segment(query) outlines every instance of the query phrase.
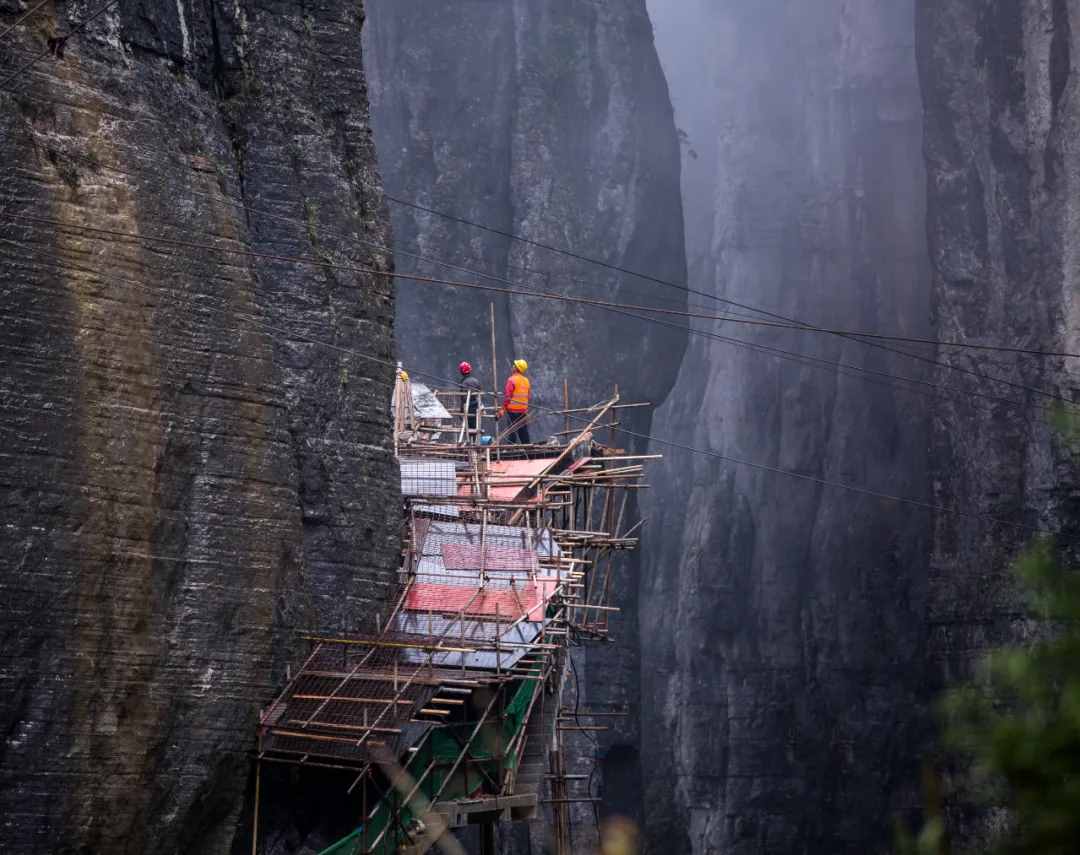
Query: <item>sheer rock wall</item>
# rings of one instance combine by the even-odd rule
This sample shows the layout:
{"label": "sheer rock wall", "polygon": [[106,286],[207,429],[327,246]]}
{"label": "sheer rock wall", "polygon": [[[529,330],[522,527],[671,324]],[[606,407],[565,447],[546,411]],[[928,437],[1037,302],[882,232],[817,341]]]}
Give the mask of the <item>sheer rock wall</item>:
{"label": "sheer rock wall", "polygon": [[[371,0],[366,56],[380,166],[391,194],[458,217],[675,282],[685,280],[677,146],[667,91],[652,41],[652,30],[642,0],[526,2]],[[563,380],[569,377],[575,405],[592,404],[619,383],[626,399],[662,400],[670,386],[684,346],[683,330],[647,324],[580,305],[400,282],[397,333],[402,358],[418,370],[455,378],[460,359],[470,359],[486,389],[502,388],[512,357],[527,358],[538,406],[562,407]],[[631,302],[685,301],[682,293],[401,205],[391,205],[401,270],[507,288],[521,288]],[[416,253],[512,280],[503,283],[415,258]],[[492,378],[489,303],[495,302],[499,366]],[[562,427],[561,419],[542,422],[547,431]]]}
{"label": "sheer rock wall", "polygon": [[[8,853],[224,853],[234,844],[250,770],[255,718],[300,647],[297,629],[351,629],[373,618],[397,563],[396,469],[387,437],[393,293],[387,278],[268,257],[305,255],[389,270],[390,255],[349,240],[390,241],[368,121],[360,41],[362,10],[356,2],[268,3],[122,2],[89,21],[101,4],[49,4],[3,40],[3,77],[85,21],[58,57],[48,56],[12,80],[0,98],[0,268],[3,274],[0,334],[6,358],[0,382],[0,476],[4,530],[0,577],[0,836]],[[8,27],[29,5],[3,0],[0,27]],[[306,832],[294,828],[277,841],[294,849]]]}
{"label": "sheer rock wall", "polygon": [[[1077,194],[1080,183],[1080,96],[1072,60],[1080,54],[1080,4],[1074,0],[1028,0],[1007,4],[922,0],[918,3],[917,44],[925,111],[928,176],[928,233],[933,269],[934,329],[941,340],[1004,342],[1038,350],[1077,352],[1080,335],[1080,205]],[[1004,400],[976,407],[961,399],[940,404],[932,414],[934,501],[970,512],[1061,533],[1061,545],[1075,554],[1080,514],[1077,448],[1052,426],[1051,409],[1062,405],[1076,411],[1080,369],[1075,360],[956,350],[941,357],[967,370],[1004,378],[1027,389],[948,372],[951,384],[988,389]],[[992,647],[1027,637],[1031,629],[1008,566],[1031,533],[970,516],[939,515],[934,530],[928,615],[929,692],[971,676],[974,664]],[[966,809],[959,799],[952,816],[965,841],[978,850],[981,836],[1000,818]]]}
{"label": "sheer rock wall", "polygon": [[[892,803],[917,774],[924,610],[931,520],[925,510],[825,486],[822,481],[846,482],[886,493],[926,499],[930,494],[930,407],[924,387],[897,388],[882,378],[749,348],[747,342],[861,368],[922,379],[927,365],[847,339],[698,321],[675,388],[656,417],[655,433],[718,454],[799,473],[800,478],[669,448],[659,483],[643,504],[650,523],[640,594],[643,703],[642,741],[648,850],[705,853],[865,853],[889,838]],[[685,134],[683,187],[691,284],[703,292],[813,323],[923,336],[930,332],[929,264],[926,252],[921,112],[911,0],[724,3],[689,0],[650,5],[679,126]],[[747,311],[696,296],[692,303],[747,316]]]}

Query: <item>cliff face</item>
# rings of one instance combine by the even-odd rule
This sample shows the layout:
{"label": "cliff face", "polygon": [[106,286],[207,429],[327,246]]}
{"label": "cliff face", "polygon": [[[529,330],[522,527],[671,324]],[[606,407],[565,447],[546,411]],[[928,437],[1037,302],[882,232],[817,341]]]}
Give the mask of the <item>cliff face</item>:
{"label": "cliff face", "polygon": [[[480,0],[370,0],[365,52],[381,171],[391,194],[478,223],[676,283],[685,281],[678,147],[668,95],[643,0],[605,2],[513,0],[494,4]],[[584,306],[400,281],[396,333],[402,358],[415,370],[454,378],[460,359],[471,360],[485,389],[501,388],[513,356],[529,360],[535,409],[563,407],[563,378],[569,378],[572,406],[583,407],[609,396],[616,383],[624,400],[661,402],[672,385],[686,343],[681,323],[653,324]],[[399,270],[443,278],[620,301],[685,307],[685,293],[541,250],[536,247],[408,207],[391,204]],[[604,758],[592,783],[611,807],[637,814],[640,794],[636,728],[639,702],[636,617],[637,567],[628,563],[620,572],[619,604],[626,610],[612,621],[613,646],[588,649],[575,658],[582,708],[630,705],[632,716],[617,723],[596,750],[588,740],[568,738],[581,763],[572,771],[590,774],[594,757]],[[652,421],[648,410],[630,409],[620,413],[621,427],[644,434]],[[591,806],[576,805],[574,829],[587,836],[594,828]],[[492,377],[489,303],[495,304],[499,366]],[[501,282],[417,259],[420,254],[508,280]],[[563,428],[562,418],[541,418],[534,439]],[[644,443],[624,434],[619,441],[639,448]]]}
{"label": "cliff face", "polygon": [[[0,94],[0,267],[4,272],[0,327],[6,360],[0,383],[0,478],[4,525],[0,578],[0,804],[5,852],[220,853],[231,847],[246,785],[255,716],[299,646],[296,629],[346,629],[372,617],[396,566],[395,470],[387,440],[390,367],[362,357],[392,360],[392,290],[386,278],[231,252],[334,258],[388,270],[388,255],[349,245],[341,234],[388,242],[367,114],[358,3],[332,2],[303,12],[293,4],[143,2],[112,7],[67,42],[62,58],[47,57]],[[4,40],[4,75],[90,16],[86,6],[46,7]],[[0,5],[0,26],[11,25],[22,6]]]}
{"label": "cliff face", "polygon": [[[487,3],[480,1],[373,0],[366,37],[366,58],[381,170],[392,194],[472,221],[675,282],[684,282],[678,151],[667,92],[642,0]],[[486,389],[503,383],[512,357],[526,357],[540,406],[562,407],[563,378],[570,378],[575,405],[591,404],[631,377],[623,397],[662,401],[672,381],[685,341],[681,331],[565,303],[400,282],[396,331],[402,358],[418,369],[453,378],[460,359],[470,359]],[[657,286],[407,207],[391,205],[400,270],[444,278],[634,302],[658,300]],[[509,285],[416,259],[419,253],[514,281]],[[495,302],[499,364],[492,378],[489,315],[490,302]],[[678,305],[686,295],[665,289],[663,299]]]}
{"label": "cliff face", "polygon": [[[865,853],[890,834],[891,794],[916,776],[916,736],[930,524],[927,511],[709,457],[667,449],[663,472],[642,510],[651,519],[641,583],[642,741],[649,851]],[[686,143],[683,182],[692,284],[703,291],[814,323],[924,336],[930,315],[920,100],[915,60],[912,1],[711,3],[687,0],[652,5],[659,48]],[[867,376],[694,335],[674,390],[656,418],[655,433],[709,451],[823,479],[924,499],[930,494],[930,398]],[[921,378],[925,364],[848,340],[700,322],[701,331],[880,372]]]}
{"label": "cliff face", "polygon": [[[1063,0],[1001,4],[925,1],[918,4],[919,67],[925,105],[928,176],[928,230],[933,268],[934,320],[938,338],[957,341],[999,341],[1035,349],[1076,352],[1080,334],[1078,283],[1080,156],[1080,100],[1073,59],[1080,55],[1080,3]],[[976,351],[941,355],[958,366],[1007,378],[1041,393],[967,380],[958,385],[983,385],[1021,404],[973,408],[961,401],[938,407],[933,415],[934,500],[970,511],[1058,531],[1075,545],[1080,516],[1076,454],[1051,427],[1046,408],[1076,399],[1080,376],[1077,362]],[[1025,538],[1022,532],[982,520],[942,514],[936,522],[931,569],[928,650],[931,690],[971,674],[973,664],[991,647],[1022,637],[1026,631],[1023,608],[1006,567]],[[957,812],[959,827],[976,846],[985,821]]]}

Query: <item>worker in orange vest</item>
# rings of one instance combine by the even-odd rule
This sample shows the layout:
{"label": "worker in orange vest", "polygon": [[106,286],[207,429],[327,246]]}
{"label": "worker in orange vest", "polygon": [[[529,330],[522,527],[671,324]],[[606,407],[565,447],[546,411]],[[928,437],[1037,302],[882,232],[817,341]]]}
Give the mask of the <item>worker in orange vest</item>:
{"label": "worker in orange vest", "polygon": [[509,431],[507,438],[509,442],[525,444],[531,443],[526,418],[528,414],[531,383],[525,375],[528,369],[527,361],[519,358],[513,361],[514,370],[506,382],[504,389],[503,405],[499,412],[500,418],[505,414],[509,420]]}

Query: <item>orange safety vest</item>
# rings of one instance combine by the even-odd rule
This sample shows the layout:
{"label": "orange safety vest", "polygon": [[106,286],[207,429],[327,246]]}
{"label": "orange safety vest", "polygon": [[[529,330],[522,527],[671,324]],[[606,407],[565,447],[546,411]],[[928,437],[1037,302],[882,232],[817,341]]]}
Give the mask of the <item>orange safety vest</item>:
{"label": "orange safety vest", "polygon": [[505,394],[507,398],[505,408],[508,412],[523,413],[529,410],[529,399],[531,384],[527,377],[519,373],[514,373],[509,378],[506,385]]}

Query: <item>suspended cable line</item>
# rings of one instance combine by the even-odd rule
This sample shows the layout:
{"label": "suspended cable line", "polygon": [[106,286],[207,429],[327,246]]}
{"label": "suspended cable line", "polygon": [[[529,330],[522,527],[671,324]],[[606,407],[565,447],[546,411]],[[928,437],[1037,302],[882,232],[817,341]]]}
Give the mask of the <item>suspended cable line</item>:
{"label": "suspended cable line", "polygon": [[[633,313],[648,308],[587,298],[449,280],[380,270],[359,265],[338,263],[325,259],[241,249],[164,237],[142,235],[97,227],[62,222],[54,219],[19,213],[10,213],[11,217],[46,224],[62,230],[100,234],[135,242],[155,243],[214,251],[274,261],[293,263],[387,277],[443,287],[454,287],[587,305],[618,313],[643,321],[659,323],[657,319],[644,317]],[[1073,404],[1068,399],[1040,389],[1002,380],[995,381],[1019,387],[1038,395],[1066,404]],[[1024,402],[1003,399],[973,391],[967,393],[1018,406],[1024,406]],[[919,385],[930,382],[887,375],[888,377]],[[785,352],[788,356],[813,362],[817,358]],[[851,370],[875,373],[872,369],[851,366]],[[743,341],[744,346],[764,348],[768,346]],[[689,331],[682,325],[662,324],[675,327],[681,331]],[[942,387],[930,384],[936,388],[949,391],[949,387]],[[732,338],[731,343],[740,341]],[[707,331],[699,331],[711,336]]]}
{"label": "suspended cable line", "polygon": [[53,0],[39,0],[41,1],[31,8],[21,16],[11,25],[0,33],[0,41],[2,41],[25,21]]}
{"label": "suspended cable line", "polygon": [[[812,325],[761,309],[682,286],[612,265],[602,261],[553,247],[480,224],[399,199],[390,195],[385,196],[389,200],[414,207],[498,234],[504,235],[550,249],[555,252],[567,254],[607,268],[661,283],[678,290],[702,295],[714,300],[728,304],[742,307],[749,311],[777,319],[791,325],[793,329],[817,330],[862,344],[866,346],[899,355],[942,368],[986,381],[999,383],[1068,404],[1076,402],[1055,393],[987,373],[885,345],[877,341],[863,339],[844,331],[825,328],[816,328]],[[428,262],[438,264],[514,285],[518,284],[502,277],[452,264],[443,260],[395,249],[356,237],[348,237],[338,234],[344,239],[376,247],[388,252],[416,257]],[[226,201],[247,212],[253,211],[274,218],[307,226],[305,222],[256,209],[238,200],[224,199],[197,191],[192,188],[186,188],[189,192],[219,201]],[[939,389],[952,389],[960,394],[988,398],[1004,402],[1009,400],[971,390],[958,389],[954,387],[938,386]],[[778,353],[786,353],[792,357],[828,365],[828,361],[822,361],[814,357],[774,348]],[[736,346],[752,346],[749,342],[744,343],[738,339],[726,339],[722,337],[717,339]],[[734,315],[712,316],[719,319],[734,321],[738,319],[744,322],[751,320]],[[848,364],[848,369],[852,371],[871,373],[884,373]],[[894,375],[889,375],[901,381],[924,385],[925,381],[921,381]],[[655,319],[629,315],[643,321],[657,323]],[[141,121],[150,124],[150,120],[135,116],[134,121]],[[929,343],[934,340],[908,339],[922,343]],[[83,162],[91,168],[98,168],[98,165]],[[1033,352],[1042,355],[1056,355],[1039,351]],[[700,334],[689,328],[690,335]],[[82,159],[68,154],[71,159],[78,160]],[[55,103],[49,99],[37,99]],[[1023,402],[1014,402],[1022,407]],[[576,282],[583,282],[578,279],[571,279]],[[405,278],[403,274],[397,278]],[[540,270],[532,273],[539,274]]]}
{"label": "suspended cable line", "polygon": [[[680,284],[525,237],[512,232],[496,228],[388,194],[384,196],[391,202],[428,213],[455,222],[498,235],[607,269],[677,290],[701,296],[774,319],[809,328],[816,326],[791,317],[696,289],[684,284]],[[1033,387],[1015,383],[975,370],[889,346],[877,341],[864,339],[841,331],[835,331],[830,334],[902,356],[982,379],[988,379],[1031,391]],[[1034,355],[1046,356],[1059,355],[1041,351],[1033,351]],[[956,343],[939,342],[944,345]]]}
{"label": "suspended cable line", "polygon": [[[1052,530],[1030,524],[1020,523],[987,514],[936,504],[926,500],[914,498],[741,458],[618,426],[613,426],[613,430],[623,435],[751,469],[787,477],[822,486],[907,505],[925,510],[969,518],[986,520],[1013,528],[1054,535]],[[268,338],[279,343],[296,342],[314,345],[352,356],[396,370],[396,361],[375,356],[341,345],[297,333],[268,323],[254,316],[234,313],[237,318],[250,321],[256,330],[265,332]],[[584,425],[589,423],[587,418],[545,406],[535,405],[531,409],[561,418],[566,418]],[[456,387],[457,381],[426,371],[410,369],[412,374]],[[160,296],[171,293],[163,289],[155,289],[129,281],[124,285]],[[224,248],[181,241],[165,241],[184,246],[233,252]],[[272,260],[298,260],[291,257],[249,252],[239,254],[268,257]],[[371,377],[371,381],[392,388],[393,381]],[[379,275],[380,272],[357,267],[345,267],[354,271]],[[76,227],[106,234],[110,231],[88,227]],[[497,390],[487,389],[486,393],[497,398],[501,393]],[[308,263],[326,265],[324,261],[299,259]],[[124,236],[139,239],[143,237],[120,232]]]}
{"label": "suspended cable line", "polygon": [[[31,69],[35,64],[53,52],[53,47],[50,45],[19,68],[0,81],[0,90],[15,91],[8,88],[8,84]],[[80,32],[91,22],[118,4],[121,0],[110,0],[94,12],[90,16],[74,26],[65,36],[60,38],[65,41]]]}

